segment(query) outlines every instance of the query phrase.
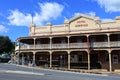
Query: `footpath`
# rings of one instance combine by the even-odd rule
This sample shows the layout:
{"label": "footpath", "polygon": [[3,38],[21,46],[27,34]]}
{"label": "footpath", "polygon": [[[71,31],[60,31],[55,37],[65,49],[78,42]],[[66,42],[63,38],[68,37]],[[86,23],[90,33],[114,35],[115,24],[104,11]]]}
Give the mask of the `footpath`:
{"label": "footpath", "polygon": [[64,71],[70,72],[83,73],[97,74],[108,74],[106,75],[111,74],[120,75],[120,72],[119,71],[113,72],[108,72],[107,70],[101,69],[93,69],[89,70],[81,69],[72,69],[68,70],[67,68],[63,68],[53,67],[54,68],[45,67],[33,66],[29,65],[31,66],[22,65],[18,65],[14,64],[12,65],[23,67],[37,69],[49,70],[54,71],[62,71],[66,72]]}

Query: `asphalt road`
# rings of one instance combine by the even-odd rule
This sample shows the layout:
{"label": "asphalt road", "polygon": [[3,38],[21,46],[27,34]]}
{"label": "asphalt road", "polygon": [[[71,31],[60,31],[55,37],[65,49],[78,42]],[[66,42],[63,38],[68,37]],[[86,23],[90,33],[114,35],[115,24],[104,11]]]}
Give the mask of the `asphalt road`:
{"label": "asphalt road", "polygon": [[108,74],[97,74],[83,73],[71,72],[67,71],[63,71],[53,70],[47,69],[35,68],[23,67],[15,65],[0,63],[0,80],[120,80],[120,75]]}

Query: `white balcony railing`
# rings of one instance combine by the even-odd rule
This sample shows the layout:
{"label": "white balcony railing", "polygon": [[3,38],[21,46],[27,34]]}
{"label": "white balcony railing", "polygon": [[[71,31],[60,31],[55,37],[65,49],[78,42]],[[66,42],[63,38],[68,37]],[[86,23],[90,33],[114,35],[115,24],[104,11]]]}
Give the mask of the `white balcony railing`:
{"label": "white balcony railing", "polygon": [[38,44],[34,47],[37,49],[50,49],[50,44],[39,44],[38,46]]}
{"label": "white balcony railing", "polygon": [[108,42],[94,42],[90,44],[90,47],[94,48],[95,46],[95,48],[108,47]]}
{"label": "white balcony railing", "polygon": [[[36,44],[34,48],[34,45],[30,45],[24,44],[25,45],[21,45],[20,49],[35,49],[33,48],[38,49],[50,49],[50,44]],[[93,48],[101,48],[108,47],[108,42],[92,42],[94,43],[90,43],[90,47]],[[88,48],[87,42],[85,43],[71,43],[69,44],[69,48],[82,48],[80,49],[84,48]],[[66,43],[62,44],[52,44],[51,49],[64,49],[68,48],[68,44]],[[110,47],[120,47],[120,41],[113,41],[111,42],[110,43]],[[19,46],[16,46],[16,50],[19,50],[18,47]]]}
{"label": "white balcony railing", "polygon": [[26,45],[21,45],[20,49],[34,49],[34,45],[28,45],[24,44]]}
{"label": "white balcony railing", "polygon": [[87,43],[70,43],[70,46],[68,47],[73,48],[87,48],[87,46],[88,48]]}
{"label": "white balcony railing", "polygon": [[64,49],[62,48],[68,48],[68,44],[66,43],[64,44],[52,44],[52,49],[62,49],[60,48]]}
{"label": "white balcony railing", "polygon": [[120,41],[113,41],[111,42],[110,43],[110,47],[120,47]]}

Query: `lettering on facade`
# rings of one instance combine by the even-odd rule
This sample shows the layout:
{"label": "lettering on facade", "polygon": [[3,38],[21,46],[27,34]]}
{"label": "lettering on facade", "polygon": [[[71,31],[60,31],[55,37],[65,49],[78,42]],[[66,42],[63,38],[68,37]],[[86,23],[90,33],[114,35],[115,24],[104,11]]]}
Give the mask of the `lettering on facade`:
{"label": "lettering on facade", "polygon": [[77,21],[75,27],[87,27],[89,25],[83,20],[81,21]]}

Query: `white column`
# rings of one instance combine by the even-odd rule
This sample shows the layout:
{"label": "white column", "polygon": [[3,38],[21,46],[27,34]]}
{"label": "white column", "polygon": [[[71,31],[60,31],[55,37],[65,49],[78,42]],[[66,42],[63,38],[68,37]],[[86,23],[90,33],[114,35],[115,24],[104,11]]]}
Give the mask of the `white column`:
{"label": "white column", "polygon": [[112,64],[111,53],[109,51],[109,71],[112,72]]}
{"label": "white column", "polygon": [[36,43],[35,45],[36,41],[35,43],[36,38],[34,38],[34,51],[36,48]]}
{"label": "white column", "polygon": [[20,62],[20,56],[19,56],[21,52],[20,53],[20,48],[21,48],[19,40],[18,41],[19,47],[18,45],[19,49],[19,53],[17,55],[18,60],[17,63],[19,66]]}
{"label": "white column", "polygon": [[89,35],[87,35],[87,42],[88,50],[87,48],[88,52],[87,50],[88,56],[88,69],[89,71],[91,67],[90,66],[90,46]]}
{"label": "white column", "polygon": [[50,37],[50,68],[52,68],[52,50],[51,52],[52,46],[52,37]]}
{"label": "white column", "polygon": [[25,62],[24,53],[22,53],[22,64],[23,66]]}
{"label": "white column", "polygon": [[68,40],[68,70],[70,70],[70,50],[69,52],[70,46],[70,36],[67,36]]}
{"label": "white column", "polygon": [[68,50],[70,47],[70,39],[69,41],[70,36],[67,36],[68,40]]}
{"label": "white column", "polygon": [[90,44],[89,35],[87,35],[87,47],[89,53],[90,51]]}
{"label": "white column", "polygon": [[70,51],[68,51],[68,70],[70,70]]}
{"label": "white column", "polygon": [[108,38],[108,46],[110,49],[110,34],[107,34]]}
{"label": "white column", "polygon": [[50,37],[50,49],[52,49],[52,37]]}
{"label": "white column", "polygon": [[108,38],[108,42],[109,54],[109,71],[112,72],[112,61],[111,56],[110,43],[110,34],[107,34]]}
{"label": "white column", "polygon": [[50,50],[50,68],[52,68],[52,52]]}
{"label": "white column", "polygon": [[90,70],[90,53],[88,53],[88,70]]}
{"label": "white column", "polygon": [[35,66],[36,65],[35,60],[35,52],[33,52],[33,57],[32,66]]}
{"label": "white column", "polygon": [[17,53],[16,55],[17,61],[18,66],[20,63],[20,55],[19,57],[20,53]]}
{"label": "white column", "polygon": [[36,38],[33,38],[34,42],[34,46],[33,57],[32,66],[35,66],[36,65],[35,60],[35,55],[36,43]]}

